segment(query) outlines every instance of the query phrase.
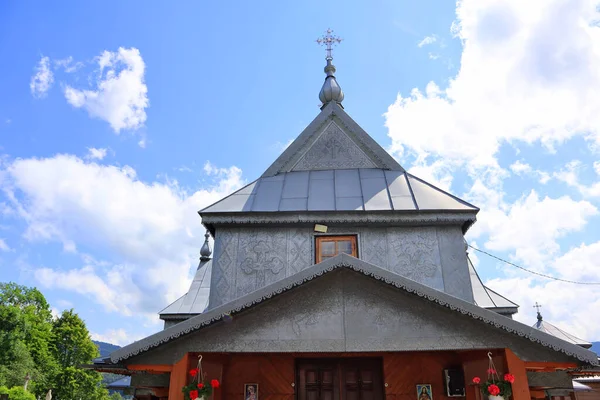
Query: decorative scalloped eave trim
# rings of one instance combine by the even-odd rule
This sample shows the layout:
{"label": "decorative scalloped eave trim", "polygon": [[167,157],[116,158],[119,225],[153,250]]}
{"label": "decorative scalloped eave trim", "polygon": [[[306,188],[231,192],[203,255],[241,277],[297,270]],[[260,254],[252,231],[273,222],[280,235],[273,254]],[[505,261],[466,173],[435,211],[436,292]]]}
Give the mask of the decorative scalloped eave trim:
{"label": "decorative scalloped eave trim", "polygon": [[208,223],[230,224],[295,223],[310,223],[314,222],[333,223],[391,223],[412,225],[417,224],[429,225],[433,224],[440,225],[460,225],[466,222],[474,223],[477,219],[474,215],[475,210],[466,210],[463,212],[448,214],[431,216],[421,215],[369,215],[362,213],[354,215],[338,215],[332,214],[324,215],[316,214],[300,215],[296,214],[284,215],[272,215],[260,213],[260,214],[255,213],[244,215],[237,214],[233,216],[226,213],[211,213],[203,214],[203,222]]}
{"label": "decorative scalloped eave trim", "polygon": [[467,315],[474,319],[483,321],[487,324],[506,331],[517,336],[526,338],[533,342],[575,358],[581,361],[590,362],[587,358],[566,350],[560,346],[543,341],[530,335],[526,332],[518,329],[514,329],[494,320],[483,317],[463,308],[447,302],[436,297],[425,293],[417,289],[412,288],[393,280],[389,279],[346,262],[342,261],[320,270],[309,276],[277,289],[256,299],[254,299],[240,306],[233,308],[226,312],[177,332],[169,336],[156,341],[143,347],[132,351],[120,357],[113,359],[114,363],[137,355],[162,344],[186,335],[203,327],[219,321],[225,317],[242,311],[253,306],[284,292],[301,285],[337,268],[345,267],[361,273],[418,296],[429,300],[453,311],[458,311],[462,314]]}

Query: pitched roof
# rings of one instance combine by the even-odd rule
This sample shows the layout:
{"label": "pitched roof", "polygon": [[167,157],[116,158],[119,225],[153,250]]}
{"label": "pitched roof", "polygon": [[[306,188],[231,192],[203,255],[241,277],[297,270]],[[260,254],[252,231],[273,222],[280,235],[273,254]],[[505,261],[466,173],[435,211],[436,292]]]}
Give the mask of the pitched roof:
{"label": "pitched roof", "polygon": [[200,262],[193,280],[187,293],[159,312],[160,319],[173,319],[184,318],[201,313],[205,310],[208,305],[210,290],[210,285],[212,270],[212,260]]}
{"label": "pitched roof", "polygon": [[203,328],[291,289],[338,268],[348,268],[379,280],[395,287],[446,307],[454,312],[458,312],[522,337],[591,364],[597,364],[597,356],[592,352],[523,324],[465,301],[428,287],[345,254],[342,254],[312,266],[290,277],[264,287],[259,290],[189,319],[155,334],[117,350],[110,355],[112,362],[118,362],[154,348],[175,339]]}
{"label": "pitched roof", "polygon": [[505,314],[512,314],[516,313],[519,306],[505,297],[488,288],[483,284],[472,263],[469,257],[467,257],[471,282],[475,304],[481,307]]}
{"label": "pitched roof", "polygon": [[549,323],[538,317],[538,321],[531,326],[541,331],[567,342],[586,348],[590,348],[593,344],[568,333],[561,329]]}
{"label": "pitched roof", "polygon": [[295,140],[263,174],[260,178],[229,196],[201,210],[201,215],[221,213],[290,212],[327,211],[406,211],[410,212],[431,211],[452,211],[478,213],[478,208],[408,173],[347,114],[340,105],[334,102],[330,102],[323,107],[321,112]]}

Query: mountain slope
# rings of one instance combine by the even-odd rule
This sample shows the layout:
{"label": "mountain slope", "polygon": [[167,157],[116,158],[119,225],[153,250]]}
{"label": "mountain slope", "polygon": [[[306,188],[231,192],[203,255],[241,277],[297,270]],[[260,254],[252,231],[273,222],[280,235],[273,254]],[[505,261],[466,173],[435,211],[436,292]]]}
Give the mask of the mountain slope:
{"label": "mountain slope", "polygon": [[121,348],[121,346],[99,341],[93,341],[95,345],[99,347],[100,357],[107,357],[111,354],[110,353],[120,348]]}

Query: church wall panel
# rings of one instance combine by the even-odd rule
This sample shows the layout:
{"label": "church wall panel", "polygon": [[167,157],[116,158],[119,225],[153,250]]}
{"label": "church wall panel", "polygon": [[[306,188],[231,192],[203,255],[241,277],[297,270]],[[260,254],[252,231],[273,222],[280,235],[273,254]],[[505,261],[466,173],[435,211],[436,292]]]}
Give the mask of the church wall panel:
{"label": "church wall panel", "polygon": [[[273,227],[230,227],[218,228],[216,234],[209,309],[216,307],[300,272],[314,263],[314,233],[311,226],[277,226]],[[392,227],[364,226],[354,227],[340,225],[328,227],[328,234],[357,234],[359,241],[359,258],[385,269],[465,300],[472,302],[473,298],[462,233],[459,227]]]}

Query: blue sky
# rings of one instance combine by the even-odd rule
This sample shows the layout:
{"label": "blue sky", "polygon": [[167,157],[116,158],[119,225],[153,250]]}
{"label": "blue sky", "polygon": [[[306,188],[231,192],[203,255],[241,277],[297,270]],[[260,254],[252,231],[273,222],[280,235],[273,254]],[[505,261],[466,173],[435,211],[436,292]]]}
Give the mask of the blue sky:
{"label": "blue sky", "polygon": [[[318,92],[323,81],[324,51],[313,41],[329,27],[345,39],[333,52],[338,81],[346,94],[344,106],[351,116],[411,172],[481,207],[478,223],[467,234],[470,243],[532,269],[568,280],[600,281],[600,233],[597,227],[600,202],[600,90],[600,31],[595,3],[587,1],[489,1],[465,0],[457,4],[442,1],[306,2],[217,3],[61,2],[60,6],[22,1],[0,5],[0,51],[3,61],[0,85],[0,280],[40,287],[56,311],[72,307],[84,317],[94,337],[123,345],[162,328],[155,313],[186,291],[204,235],[196,211],[257,177],[318,113]],[[533,324],[535,300],[543,304],[544,318],[586,339],[600,340],[600,327],[588,317],[600,304],[599,286],[577,286],[537,278],[475,254],[479,273],[490,286],[522,305],[518,319]]]}

